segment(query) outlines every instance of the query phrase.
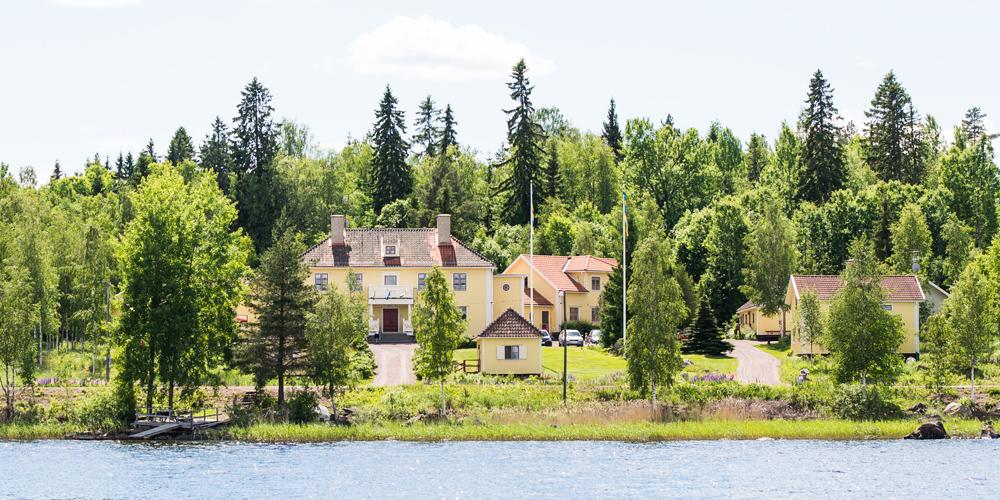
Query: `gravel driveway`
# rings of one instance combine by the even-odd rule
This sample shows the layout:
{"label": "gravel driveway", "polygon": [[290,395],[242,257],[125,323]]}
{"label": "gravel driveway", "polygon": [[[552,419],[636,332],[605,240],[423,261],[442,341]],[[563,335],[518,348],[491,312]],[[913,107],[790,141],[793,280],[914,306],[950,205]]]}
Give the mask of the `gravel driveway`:
{"label": "gravel driveway", "polygon": [[387,386],[409,384],[416,383],[416,378],[413,371],[413,355],[417,344],[371,344],[371,348],[377,365],[373,386]]}
{"label": "gravel driveway", "polygon": [[768,385],[777,385],[781,384],[779,373],[780,361],[775,357],[755,347],[763,342],[744,340],[730,340],[734,347],[731,355],[739,361],[736,376],[737,381],[748,383],[756,383]]}

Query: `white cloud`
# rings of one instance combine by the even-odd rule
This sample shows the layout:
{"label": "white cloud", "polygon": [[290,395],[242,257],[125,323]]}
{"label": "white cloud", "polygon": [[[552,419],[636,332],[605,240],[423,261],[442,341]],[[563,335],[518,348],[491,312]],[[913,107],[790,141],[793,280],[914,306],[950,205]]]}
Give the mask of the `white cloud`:
{"label": "white cloud", "polygon": [[523,57],[532,75],[546,74],[554,70],[553,62],[530,52],[526,46],[489,32],[477,25],[455,26],[444,20],[424,16],[420,17],[396,17],[368,32],[360,35],[350,43],[348,60],[357,73],[375,75],[394,75],[417,79],[447,81],[460,81],[476,79],[501,79],[507,76],[517,60]]}
{"label": "white cloud", "polygon": [[97,9],[106,8],[131,7],[140,5],[143,0],[50,0],[51,4],[62,7],[81,8],[93,8]]}

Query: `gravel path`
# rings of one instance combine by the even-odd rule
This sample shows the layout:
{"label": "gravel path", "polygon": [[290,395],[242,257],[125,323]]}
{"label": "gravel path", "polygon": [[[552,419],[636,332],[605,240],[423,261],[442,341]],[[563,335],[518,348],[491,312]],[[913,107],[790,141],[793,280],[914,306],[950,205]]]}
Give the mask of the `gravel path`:
{"label": "gravel path", "polygon": [[780,361],[775,357],[755,347],[755,346],[763,343],[747,340],[730,340],[734,347],[731,355],[739,361],[736,376],[736,380],[747,383],[758,383],[768,385],[780,385],[779,371]]}
{"label": "gravel path", "polygon": [[413,354],[417,344],[373,344],[371,346],[377,366],[373,386],[387,386],[409,384],[416,383],[416,378],[413,371]]}

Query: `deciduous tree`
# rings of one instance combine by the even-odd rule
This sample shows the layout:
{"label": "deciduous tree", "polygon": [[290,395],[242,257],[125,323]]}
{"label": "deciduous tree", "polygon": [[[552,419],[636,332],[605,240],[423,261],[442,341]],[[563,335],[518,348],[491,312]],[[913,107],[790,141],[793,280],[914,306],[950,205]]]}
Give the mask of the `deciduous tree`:
{"label": "deciduous tree", "polygon": [[441,393],[441,415],[446,414],[446,401],[444,389],[445,380],[454,370],[453,353],[460,343],[465,327],[465,321],[454,301],[454,297],[441,270],[435,266],[426,278],[426,288],[420,292],[413,310],[413,325],[418,347],[414,354],[414,368],[417,373],[428,380],[439,381]]}

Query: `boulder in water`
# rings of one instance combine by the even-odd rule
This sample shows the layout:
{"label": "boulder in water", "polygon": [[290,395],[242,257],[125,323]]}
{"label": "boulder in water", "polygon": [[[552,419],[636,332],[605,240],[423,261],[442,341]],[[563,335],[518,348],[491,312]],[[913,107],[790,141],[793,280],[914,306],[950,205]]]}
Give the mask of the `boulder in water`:
{"label": "boulder in water", "polygon": [[941,421],[934,422],[929,422],[921,424],[913,433],[904,437],[904,439],[916,439],[920,440],[927,439],[948,439],[949,437]]}

